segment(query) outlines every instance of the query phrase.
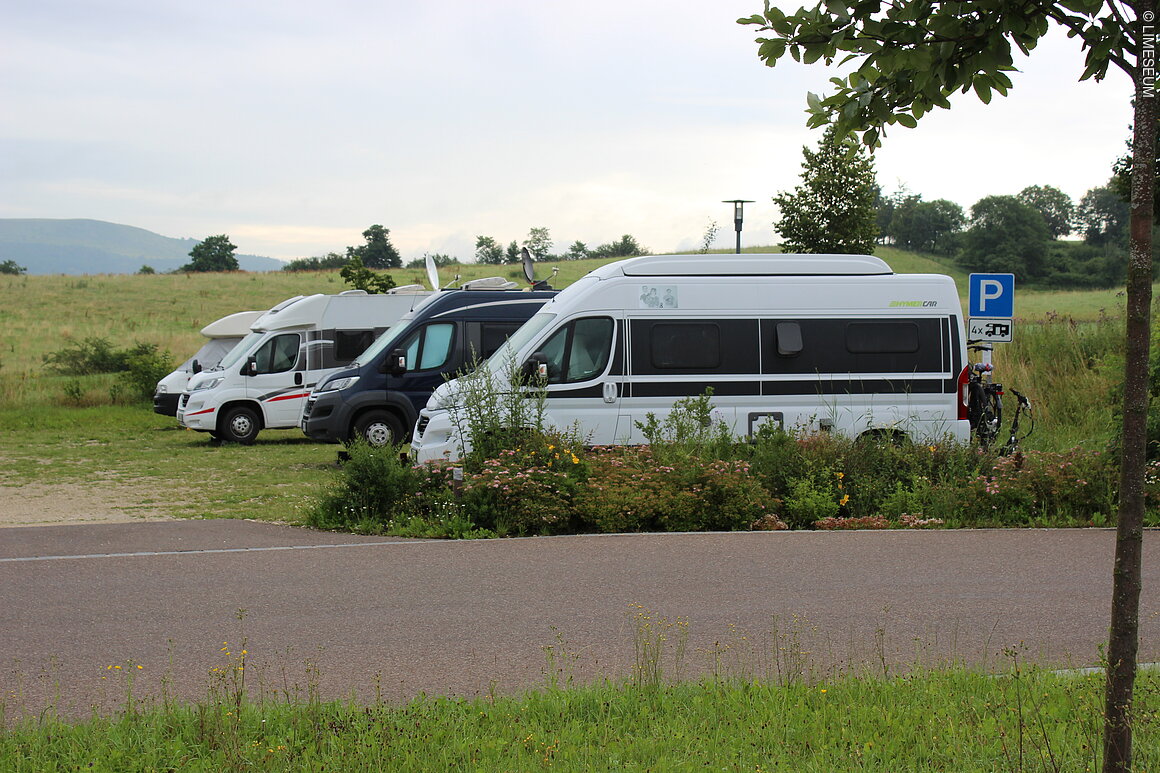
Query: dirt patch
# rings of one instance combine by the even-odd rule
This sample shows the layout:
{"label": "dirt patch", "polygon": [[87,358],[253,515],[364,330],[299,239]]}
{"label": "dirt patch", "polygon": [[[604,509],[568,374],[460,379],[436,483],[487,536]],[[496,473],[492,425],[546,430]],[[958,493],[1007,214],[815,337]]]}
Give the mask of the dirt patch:
{"label": "dirt patch", "polygon": [[130,522],[139,521],[172,520],[168,510],[169,502],[165,506],[156,503],[157,492],[154,488],[121,482],[114,484],[91,483],[51,484],[31,483],[19,486],[0,486],[0,527]]}

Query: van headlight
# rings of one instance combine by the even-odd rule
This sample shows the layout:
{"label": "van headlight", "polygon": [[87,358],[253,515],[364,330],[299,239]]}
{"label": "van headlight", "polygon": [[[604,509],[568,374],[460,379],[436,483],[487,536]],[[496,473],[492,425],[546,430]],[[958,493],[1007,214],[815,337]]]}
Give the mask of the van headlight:
{"label": "van headlight", "polygon": [[324,392],[344,390],[350,388],[358,382],[360,376],[348,376],[327,381],[315,389],[318,392]]}
{"label": "van headlight", "polygon": [[206,390],[214,388],[221,384],[225,379],[224,375],[203,381],[195,385],[191,385],[187,390],[191,392],[194,392]]}

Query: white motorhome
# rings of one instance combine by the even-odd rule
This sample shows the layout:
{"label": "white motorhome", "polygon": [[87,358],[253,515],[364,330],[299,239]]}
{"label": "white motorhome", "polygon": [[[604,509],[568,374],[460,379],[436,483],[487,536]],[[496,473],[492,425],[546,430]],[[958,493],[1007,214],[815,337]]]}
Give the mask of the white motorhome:
{"label": "white motorhome", "polygon": [[266,312],[262,311],[244,311],[228,315],[203,327],[199,333],[209,339],[197,352],[178,366],[174,371],[158,381],[154,396],[154,412],[171,416],[176,415],[180,397],[192,375],[216,367],[228,352],[249,333],[253,323]]}
{"label": "white motorhome", "polygon": [[[885,262],[872,256],[834,255],[751,254],[732,256],[702,255],[647,256],[606,264],[564,289],[507,341],[482,367],[501,384],[506,368],[516,367],[546,377],[545,424],[559,428],[578,427],[592,445],[645,443],[638,425],[650,413],[663,418],[678,399],[700,395],[712,387],[714,412],[741,438],[752,435],[762,423],[773,422],[788,430],[831,431],[853,436],[877,432],[926,440],[969,439],[964,391],[967,361],[962,310],[953,279],[944,275],[895,274]],[[456,430],[457,384],[452,380],[435,391],[417,420],[411,454],[419,462],[458,458],[471,444]]]}
{"label": "white motorhome", "polygon": [[273,307],[252,324],[250,333],[225,356],[216,368],[192,376],[178,404],[177,417],[180,424],[191,429],[208,433],[219,440],[251,444],[261,429],[297,428],[305,398],[319,380],[351,362],[379,336],[431,293],[413,285],[383,294],[368,294],[360,289],[333,295],[295,296]]}

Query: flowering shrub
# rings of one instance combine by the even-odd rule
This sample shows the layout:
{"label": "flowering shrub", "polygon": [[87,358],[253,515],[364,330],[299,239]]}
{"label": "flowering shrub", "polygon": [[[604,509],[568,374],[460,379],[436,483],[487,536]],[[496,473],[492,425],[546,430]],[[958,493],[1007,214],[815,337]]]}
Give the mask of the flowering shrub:
{"label": "flowering shrub", "polygon": [[572,531],[573,501],[578,484],[587,477],[586,466],[572,448],[548,441],[528,448],[521,447],[502,451],[494,458],[484,460],[479,469],[466,478],[463,489],[465,504],[474,512],[475,523],[503,534],[550,534]]}
{"label": "flowering shrub", "polygon": [[[787,433],[775,426],[763,426],[749,443],[728,442],[706,398],[684,402],[663,422],[650,415],[640,428],[651,433],[651,446],[587,448],[577,432],[545,434],[528,425],[507,437],[507,447],[498,447],[455,472],[446,463],[414,468],[399,460],[397,450],[378,451],[355,445],[337,483],[318,503],[308,522],[313,526],[426,537],[617,532],[808,528],[824,529],[1076,525],[1105,525],[1114,521],[1117,495],[1115,454],[1076,448],[1063,452],[1026,451],[1007,456],[955,443],[913,444],[888,435],[853,440],[826,434]],[[1145,477],[1149,525],[1160,521],[1160,462],[1152,462]]]}

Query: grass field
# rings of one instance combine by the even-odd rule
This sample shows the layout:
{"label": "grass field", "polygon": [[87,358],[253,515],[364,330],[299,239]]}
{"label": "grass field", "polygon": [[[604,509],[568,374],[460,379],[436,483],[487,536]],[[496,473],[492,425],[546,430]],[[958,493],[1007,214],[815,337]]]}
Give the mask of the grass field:
{"label": "grass field", "polygon": [[[0,275],[0,293],[10,301],[0,308],[0,322],[9,333],[0,352],[0,408],[66,404],[64,387],[71,379],[45,372],[43,358],[73,342],[95,337],[106,339],[119,349],[139,342],[157,346],[179,362],[195,352],[204,340],[198,331],[209,322],[236,311],[268,308],[292,295],[339,292],[348,288],[336,272],[225,273],[221,274],[96,275],[90,276],[43,275],[25,276]],[[1115,290],[1060,292],[1018,291],[1016,311],[1020,321],[1036,322],[1057,314],[1079,321],[1098,320],[1103,313],[1116,315],[1124,304]],[[882,247],[876,253],[900,273],[931,272],[948,273],[956,279],[961,294],[967,293],[966,275],[923,256]],[[465,265],[445,268],[441,273],[444,284],[451,282],[457,270],[464,280],[497,274],[524,283],[520,267]],[[565,287],[604,261],[561,262],[554,286]],[[422,269],[400,269],[390,272],[398,285],[425,283]],[[91,380],[94,391],[107,390],[107,378]],[[549,275],[551,264],[538,266],[539,275]],[[1001,363],[1005,352],[997,346],[996,361]],[[756,246],[752,251],[769,251]]]}
{"label": "grass field", "polygon": [[[0,756],[7,771],[89,770],[102,771],[275,771],[458,770],[667,771],[700,770],[825,772],[864,771],[1095,771],[1099,770],[1101,676],[1058,674],[1020,667],[993,675],[952,667],[898,678],[846,676],[824,681],[784,683],[739,679],[678,684],[603,684],[574,688],[551,687],[521,696],[462,699],[422,697],[404,705],[276,699],[260,704],[240,700],[228,688],[215,691],[204,703],[143,709],[132,704],[119,714],[71,725],[52,716],[29,717],[6,730],[0,722]],[[1155,674],[1143,673],[1137,684],[1134,770],[1151,771],[1160,766],[1155,712],[1160,708]]]}

